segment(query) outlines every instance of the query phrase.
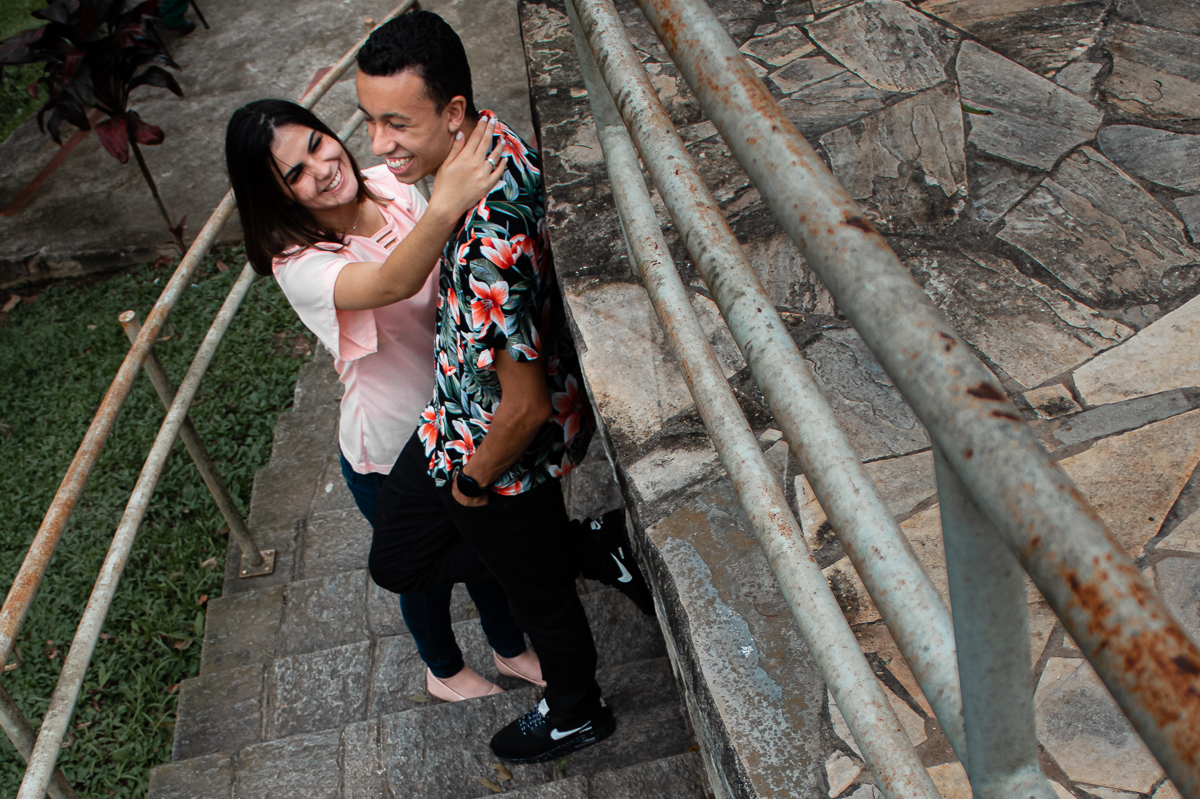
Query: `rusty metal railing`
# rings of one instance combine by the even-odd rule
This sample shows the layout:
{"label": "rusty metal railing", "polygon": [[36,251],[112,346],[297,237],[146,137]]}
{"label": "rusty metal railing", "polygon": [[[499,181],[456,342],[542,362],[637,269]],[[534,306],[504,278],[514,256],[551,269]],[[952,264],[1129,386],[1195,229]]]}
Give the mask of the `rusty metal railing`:
{"label": "rusty metal railing", "polygon": [[760,82],[704,0],[636,0],[680,72],[772,211],[927,428],[933,440],[954,623],[920,570],[908,545],[853,455],[789,336],[672,126],[631,45],[611,0],[566,0],[632,263],[638,267],[703,417],[792,611],[880,788],[888,797],[938,795],[930,783],[912,774],[915,753],[891,714],[879,708],[872,677],[845,649],[846,623],[813,608],[833,601],[822,575],[809,566],[795,520],[759,464],[739,409],[725,407],[727,386],[712,366],[648,205],[638,152],[816,495],[911,668],[971,781],[975,797],[1056,797],[1037,760],[1024,573],[1029,574],[1183,796],[1200,799],[1200,650],[1188,639],[1131,560],[1021,419],[992,376],[940,314]]}
{"label": "rusty metal railing", "polygon": [[[234,197],[230,191],[207,220],[141,326],[130,312],[121,317],[132,344],[67,471],[0,609],[0,663],[7,663],[15,641],[58,542],[126,400],[139,370],[145,367],[168,412],[125,509],[70,648],[46,714],[36,734],[4,689],[0,686],[0,725],[28,764],[17,799],[40,799],[48,790],[55,799],[74,797],[73,791],[55,766],[83,680],[127,558],[175,438],[181,435],[242,552],[240,578],[268,574],[273,570],[273,550],[260,551],[187,418],[187,411],[225,333],[257,275],[247,264],[214,320],[178,390],[172,389],[152,353],[152,346],[193,275],[235,209]],[[300,104],[311,109],[348,70],[367,37],[363,37],[300,98]],[[415,0],[406,0],[379,21],[379,25],[419,5]],[[350,136],[363,119],[357,110],[342,127],[343,138]]]}

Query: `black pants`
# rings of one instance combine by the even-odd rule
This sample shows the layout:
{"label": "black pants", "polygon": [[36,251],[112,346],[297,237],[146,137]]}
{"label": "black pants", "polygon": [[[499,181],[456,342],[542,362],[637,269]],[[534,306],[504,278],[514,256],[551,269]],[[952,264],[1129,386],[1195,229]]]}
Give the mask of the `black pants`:
{"label": "black pants", "polygon": [[486,506],[464,507],[453,498],[449,484],[439,489],[429,475],[422,445],[414,433],[379,493],[377,522],[369,560],[371,578],[384,589],[401,593],[461,582],[472,582],[493,575],[509,596],[511,615],[529,636],[538,655],[547,685],[545,696],[554,717],[568,717],[591,706],[601,695],[595,680],[596,651],[588,622],[574,585],[578,567],[570,538],[570,527],[557,479],[510,498],[492,494]]}

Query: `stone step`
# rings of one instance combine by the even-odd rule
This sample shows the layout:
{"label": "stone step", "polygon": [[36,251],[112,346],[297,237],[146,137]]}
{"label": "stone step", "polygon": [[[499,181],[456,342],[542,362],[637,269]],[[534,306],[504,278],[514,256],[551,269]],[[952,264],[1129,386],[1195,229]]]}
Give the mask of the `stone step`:
{"label": "stone step", "polygon": [[569,777],[529,788],[505,792],[513,799],[710,799],[712,795],[707,784],[700,755],[693,752],[660,759],[621,769],[603,772],[590,777],[579,776]]}
{"label": "stone step", "polygon": [[[305,617],[312,625],[289,624],[287,611],[283,622],[272,628],[266,616],[275,603],[300,585],[299,603],[306,614],[312,607],[336,608],[332,598],[347,585],[346,593],[355,595],[364,590],[352,582],[323,578],[306,587],[300,583],[251,595],[239,595],[220,607],[217,622],[208,626],[225,660],[181,685],[173,758],[179,760],[309,732],[318,731],[437,703],[425,695],[424,668],[410,634],[381,634],[381,623],[352,625],[349,616],[330,620],[317,613]],[[596,641],[600,668],[662,657],[666,649],[657,622],[644,616],[617,591],[606,589],[581,596]],[[464,602],[455,602],[455,614],[465,617],[453,625],[467,665],[508,690],[526,684],[497,674],[489,647],[463,589]],[[317,649],[290,654],[279,651],[290,648],[311,649],[298,644],[306,641]],[[234,622],[246,623],[242,636],[235,635]],[[399,630],[404,630],[397,606],[395,614]],[[391,595],[381,592],[392,605],[398,605]],[[351,634],[360,640],[340,641]],[[206,639],[205,656],[211,651]]]}
{"label": "stone step", "polygon": [[[534,705],[540,690],[530,686],[485,698],[400,712],[319,732],[310,732],[238,748],[228,735],[222,739],[228,748],[158,767],[151,773],[150,799],[230,799],[236,797],[288,797],[292,799],[332,799],[391,796],[468,799],[493,794],[481,780],[497,777],[488,743],[493,732]],[[669,660],[663,658],[627,663],[599,671],[598,678],[618,721],[617,732],[607,740],[558,762],[511,767],[512,779],[504,787],[517,791],[568,778],[587,778],[587,792],[563,796],[635,796],[702,797],[705,793],[685,792],[704,777],[699,767],[671,763],[630,773],[604,774],[614,768],[648,763],[686,753],[692,742],[675,689]],[[655,780],[670,782],[676,792],[658,791]],[[646,793],[621,793],[631,785]]]}

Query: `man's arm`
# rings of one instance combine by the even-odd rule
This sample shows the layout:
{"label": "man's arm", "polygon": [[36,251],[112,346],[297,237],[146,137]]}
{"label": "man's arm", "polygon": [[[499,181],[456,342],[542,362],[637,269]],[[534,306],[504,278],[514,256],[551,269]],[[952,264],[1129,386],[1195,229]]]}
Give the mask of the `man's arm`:
{"label": "man's arm", "polygon": [[[494,365],[501,385],[501,398],[485,436],[462,471],[481,485],[489,485],[510,467],[521,456],[550,416],[552,407],[541,360],[515,362],[506,351],[496,348]],[[452,490],[453,497],[462,505],[482,505],[488,501],[487,496],[472,498],[464,496],[454,484]]]}

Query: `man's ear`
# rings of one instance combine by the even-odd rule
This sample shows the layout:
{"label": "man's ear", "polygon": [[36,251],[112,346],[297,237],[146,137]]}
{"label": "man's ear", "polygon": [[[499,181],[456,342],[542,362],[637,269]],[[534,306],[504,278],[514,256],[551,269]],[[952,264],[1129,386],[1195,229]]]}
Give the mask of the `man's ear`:
{"label": "man's ear", "polygon": [[447,104],[444,111],[449,132],[456,133],[460,130],[465,120],[466,106],[466,99],[462,96],[454,96]]}

